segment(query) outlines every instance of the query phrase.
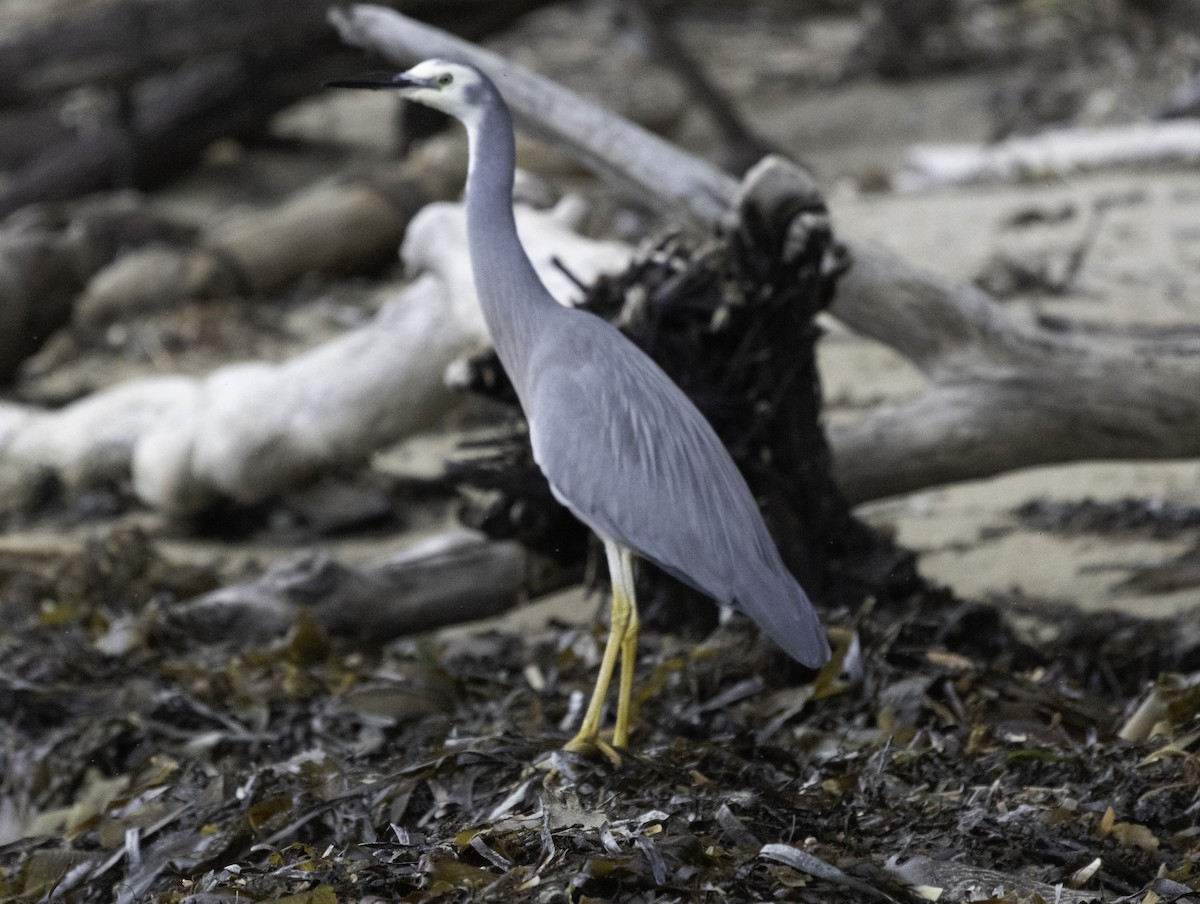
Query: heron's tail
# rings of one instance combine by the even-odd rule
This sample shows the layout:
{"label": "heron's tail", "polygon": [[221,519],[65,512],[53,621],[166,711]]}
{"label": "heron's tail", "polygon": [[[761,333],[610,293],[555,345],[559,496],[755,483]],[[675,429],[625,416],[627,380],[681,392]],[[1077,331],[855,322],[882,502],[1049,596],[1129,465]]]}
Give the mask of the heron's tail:
{"label": "heron's tail", "polygon": [[813,604],[799,584],[781,564],[778,571],[762,568],[748,570],[733,604],[756,622],[760,629],[795,660],[808,667],[818,668],[830,658],[830,649],[826,635]]}

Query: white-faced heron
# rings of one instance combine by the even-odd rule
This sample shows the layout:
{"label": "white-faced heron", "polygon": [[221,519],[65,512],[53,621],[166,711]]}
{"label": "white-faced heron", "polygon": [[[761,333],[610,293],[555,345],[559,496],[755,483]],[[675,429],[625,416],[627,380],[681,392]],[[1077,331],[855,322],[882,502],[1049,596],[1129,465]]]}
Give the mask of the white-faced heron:
{"label": "white-faced heron", "polygon": [[632,556],[638,554],[699,591],[750,616],[768,636],[800,663],[815,668],[829,659],[829,646],[811,602],[783,563],[745,481],[713,429],[691,401],[650,358],[601,318],[562,306],[546,291],[518,239],[512,207],[515,155],[512,118],[493,82],[472,65],[428,59],[405,73],[361,76],[329,82],[330,86],[397,90],[402,96],[450,114],[464,123],[469,136],[469,168],[465,191],[469,247],[476,287],[490,334],[527,417],[534,456],[557,499],[599,536],[605,546],[613,592],[611,626],[594,691],[577,735],[566,746],[568,750],[600,749],[613,755],[599,736],[602,709],[617,658],[622,662],[612,747],[627,747],[638,627]]}

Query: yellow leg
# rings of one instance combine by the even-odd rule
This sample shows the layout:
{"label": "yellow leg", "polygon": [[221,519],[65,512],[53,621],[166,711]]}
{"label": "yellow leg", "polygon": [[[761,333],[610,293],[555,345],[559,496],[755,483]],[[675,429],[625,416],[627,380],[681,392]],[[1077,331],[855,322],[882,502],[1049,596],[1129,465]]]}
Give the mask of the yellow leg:
{"label": "yellow leg", "polygon": [[621,644],[621,669],[618,693],[618,704],[613,737],[613,746],[622,750],[628,746],[629,725],[631,717],[631,701],[640,621],[638,613],[633,572],[632,555],[627,549],[622,548],[617,552],[620,559],[620,582],[623,586],[629,609],[628,621]]}
{"label": "yellow leg", "polygon": [[605,539],[605,545],[613,591],[610,630],[593,693],[578,732],[563,748],[572,752],[585,752],[597,748],[615,762],[620,760],[599,738],[600,718],[618,656],[622,659],[617,718],[613,741],[616,747],[625,747],[628,741],[629,701],[631,696],[638,627],[638,619],[632,581],[632,557],[629,551]]}

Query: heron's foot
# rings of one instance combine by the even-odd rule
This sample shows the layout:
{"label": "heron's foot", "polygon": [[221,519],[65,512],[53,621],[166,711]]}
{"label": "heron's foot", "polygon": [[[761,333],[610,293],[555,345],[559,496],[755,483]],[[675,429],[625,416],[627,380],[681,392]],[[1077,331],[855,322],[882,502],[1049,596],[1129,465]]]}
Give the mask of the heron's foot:
{"label": "heron's foot", "polygon": [[581,755],[587,757],[594,757],[598,754],[604,757],[615,767],[621,767],[622,757],[615,747],[597,733],[584,733],[580,732],[563,746],[564,751]]}

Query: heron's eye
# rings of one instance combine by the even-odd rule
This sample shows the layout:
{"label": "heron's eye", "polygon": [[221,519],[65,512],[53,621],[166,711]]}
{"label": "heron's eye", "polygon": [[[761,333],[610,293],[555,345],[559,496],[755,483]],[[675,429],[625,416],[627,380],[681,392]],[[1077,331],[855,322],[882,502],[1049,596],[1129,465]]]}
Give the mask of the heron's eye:
{"label": "heron's eye", "polygon": [[443,73],[437,77],[437,85],[444,87],[450,85],[453,81],[453,75],[449,73]]}

